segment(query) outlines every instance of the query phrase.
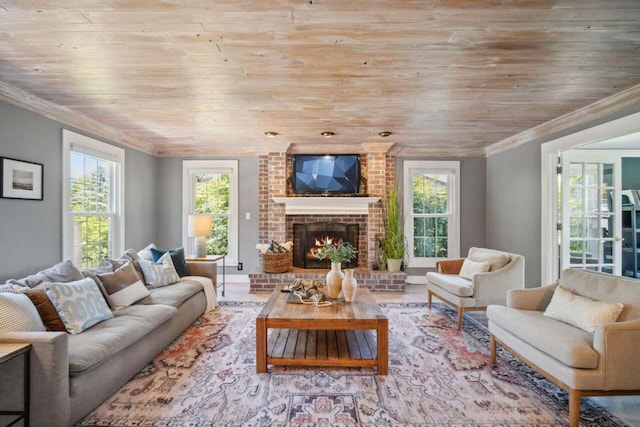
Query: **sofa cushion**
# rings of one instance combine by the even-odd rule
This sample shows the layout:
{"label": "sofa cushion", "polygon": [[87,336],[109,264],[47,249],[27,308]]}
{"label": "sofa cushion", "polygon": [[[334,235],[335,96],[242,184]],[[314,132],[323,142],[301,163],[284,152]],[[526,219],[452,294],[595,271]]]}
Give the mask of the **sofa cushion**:
{"label": "sofa cushion", "polygon": [[25,331],[43,332],[46,330],[37,310],[31,300],[25,294],[17,293],[8,293],[0,293],[0,332]]}
{"label": "sofa cushion", "polygon": [[167,252],[169,252],[175,269],[180,278],[188,275],[188,271],[185,258],[184,247],[179,248],[167,251],[154,248],[150,249],[152,256],[152,262],[158,262],[161,257]]}
{"label": "sofa cushion", "polygon": [[179,281],[179,277],[176,271],[169,253],[165,253],[157,262],[150,261],[142,259],[139,262],[144,274],[144,279],[147,285],[151,288],[157,288],[173,284]]}
{"label": "sofa cushion", "polygon": [[487,317],[496,324],[534,347],[573,368],[579,368],[592,369],[598,367],[598,354],[593,348],[593,335],[573,326],[544,316],[541,311],[534,311],[520,310],[498,305],[490,305],[487,310]]}
{"label": "sofa cushion", "polygon": [[426,276],[428,281],[455,295],[462,297],[472,297],[474,292],[471,281],[456,275],[429,272]]}
{"label": "sofa cushion", "polygon": [[508,254],[502,252],[489,249],[472,247],[469,251],[468,258],[476,262],[489,262],[490,266],[489,271],[494,271],[504,267],[511,261],[511,256]]}
{"label": "sofa cushion", "polygon": [[73,376],[79,375],[106,360],[123,349],[138,341],[154,329],[160,326],[174,316],[177,311],[175,308],[164,305],[135,305],[121,309],[115,313],[114,318],[102,322],[80,334],[69,336],[68,344],[69,348],[69,373]]}
{"label": "sofa cushion", "polygon": [[37,285],[39,286],[26,292],[26,295],[30,298],[37,310],[47,330],[52,331],[59,331],[66,332],[66,328],[59,315],[55,307],[47,295],[44,289],[44,285]]}
{"label": "sofa cushion", "polygon": [[136,304],[148,305],[155,304],[162,304],[178,308],[182,303],[197,293],[203,291],[203,287],[201,283],[191,280],[187,280],[160,288],[150,289],[150,295],[140,301]]}

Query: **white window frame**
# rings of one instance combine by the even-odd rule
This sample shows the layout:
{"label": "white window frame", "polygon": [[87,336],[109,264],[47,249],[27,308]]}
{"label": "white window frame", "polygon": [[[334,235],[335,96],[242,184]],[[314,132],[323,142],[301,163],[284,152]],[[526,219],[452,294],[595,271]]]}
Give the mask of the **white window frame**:
{"label": "white window frame", "polygon": [[183,160],[183,210],[182,227],[183,245],[188,256],[193,256],[195,251],[193,238],[188,237],[188,216],[193,213],[194,198],[192,175],[199,173],[230,173],[229,183],[230,187],[229,192],[229,215],[229,232],[228,239],[229,249],[228,254],[225,258],[225,264],[228,266],[236,266],[239,258],[238,249],[239,236],[238,231],[238,160]]}
{"label": "white window frame", "polygon": [[124,204],[124,193],[125,150],[123,149],[71,131],[63,129],[62,133],[63,147],[63,187],[62,191],[63,247],[63,259],[73,259],[74,251],[73,219],[74,215],[69,208],[71,196],[70,175],[70,154],[74,152],[106,160],[111,162],[110,180],[110,204],[115,209],[112,214],[113,222],[112,236],[113,238],[110,257],[115,257],[124,252],[125,221],[124,216],[125,211]]}
{"label": "white window frame", "polygon": [[446,258],[413,257],[413,212],[412,179],[414,175],[423,173],[436,174],[449,174],[452,178],[449,182],[448,192],[449,196],[449,204],[448,255],[447,259],[460,258],[460,161],[404,161],[403,166],[404,210],[406,220],[404,225],[405,235],[407,240],[408,266],[420,268],[434,268],[438,261]]}

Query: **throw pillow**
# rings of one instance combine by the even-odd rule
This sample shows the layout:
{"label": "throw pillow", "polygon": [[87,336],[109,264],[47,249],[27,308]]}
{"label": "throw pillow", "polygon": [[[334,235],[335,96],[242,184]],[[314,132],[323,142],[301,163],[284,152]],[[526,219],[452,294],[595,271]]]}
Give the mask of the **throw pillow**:
{"label": "throw pillow", "polygon": [[593,334],[599,325],[616,321],[620,315],[624,307],[623,303],[609,303],[595,300],[575,294],[565,289],[561,286],[557,286],[550,302],[543,315],[569,324]]}
{"label": "throw pillow", "polygon": [[472,280],[475,275],[479,273],[488,272],[491,266],[489,262],[476,262],[469,259],[465,259],[462,265],[459,275],[461,277],[470,280]]}
{"label": "throw pillow", "polygon": [[7,283],[0,285],[0,293],[12,293],[17,294],[22,293],[26,293],[30,288],[20,285],[8,283]]}
{"label": "throw pillow", "polygon": [[84,279],[68,283],[49,283],[45,284],[45,290],[49,298],[55,307],[63,322],[67,331],[73,334],[78,334],[98,323],[104,320],[111,319],[113,315],[99,289],[95,282],[90,278],[84,278]]}
{"label": "throw pillow", "polygon": [[43,323],[47,330],[52,331],[66,331],[65,326],[56,309],[44,290],[44,286],[40,289],[32,289],[26,292],[26,294],[36,308]]}
{"label": "throw pillow", "polygon": [[46,330],[44,325],[36,308],[28,297],[24,294],[4,293],[0,293],[0,332],[26,331],[43,332]]}
{"label": "throw pillow", "polygon": [[115,271],[111,263],[105,263],[103,260],[98,267],[92,267],[84,269],[81,272],[84,278],[89,278],[93,279],[100,289],[103,291],[102,287],[102,283],[98,277],[98,274],[102,274],[109,273]]}
{"label": "throw pillow", "polygon": [[153,248],[156,248],[155,244],[152,243],[137,253],[138,257],[142,260],[145,260],[152,261],[152,255],[150,250]]}
{"label": "throw pillow", "polygon": [[[169,250],[170,255],[176,271],[180,277],[184,277],[188,275],[188,273],[185,256],[184,250],[183,246],[179,248],[174,250]],[[164,250],[161,250],[154,248],[150,249],[152,256],[153,262],[157,262],[160,258],[163,255],[168,251]]]}
{"label": "throw pillow", "polygon": [[148,286],[152,288],[156,288],[161,287],[178,282],[180,279],[176,271],[169,253],[166,253],[161,256],[157,263],[143,259],[139,260],[140,266],[144,274],[145,281]]}
{"label": "throw pillow", "polygon": [[65,283],[81,280],[84,278],[81,272],[70,260],[66,260],[38,273],[46,277],[50,282]]}
{"label": "throw pillow", "polygon": [[149,295],[150,293],[138,276],[136,271],[131,262],[127,263],[115,271],[110,273],[98,274],[98,278],[101,280],[109,305],[114,309],[118,309],[130,306],[135,302]]}

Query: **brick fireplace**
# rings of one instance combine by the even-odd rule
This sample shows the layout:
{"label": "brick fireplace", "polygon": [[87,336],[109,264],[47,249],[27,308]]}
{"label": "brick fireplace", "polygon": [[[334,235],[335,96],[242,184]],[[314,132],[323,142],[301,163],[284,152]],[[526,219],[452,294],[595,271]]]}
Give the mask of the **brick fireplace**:
{"label": "brick fireplace", "polygon": [[[291,174],[291,166],[290,155],[285,152],[271,153],[259,156],[259,243],[267,243],[273,240],[280,242],[294,240],[294,224],[315,224],[321,222],[327,222],[358,225],[357,241],[358,255],[358,267],[356,275],[362,285],[378,291],[396,291],[404,289],[405,274],[377,270],[379,253],[377,241],[384,233],[382,210],[382,203],[395,182],[395,157],[386,153],[392,144],[382,143],[362,144],[361,165],[363,180],[360,191],[368,196],[361,197],[313,197],[294,194],[288,179]],[[290,272],[282,274],[250,273],[251,291],[261,291],[273,289],[279,283],[287,284],[297,277],[306,277],[323,278],[327,270],[306,270],[295,268]]]}

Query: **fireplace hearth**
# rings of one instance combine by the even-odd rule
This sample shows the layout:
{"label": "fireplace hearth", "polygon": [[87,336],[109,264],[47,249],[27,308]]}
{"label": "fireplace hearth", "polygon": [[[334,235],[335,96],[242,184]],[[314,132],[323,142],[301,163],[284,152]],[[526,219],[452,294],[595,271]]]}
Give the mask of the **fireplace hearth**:
{"label": "fireplace hearth", "polygon": [[[320,222],[316,223],[293,223],[293,266],[307,269],[330,268],[330,260],[318,260],[315,256],[319,249],[327,243],[337,244],[341,242],[348,242],[358,249],[359,229],[359,224],[347,224],[328,222]],[[349,268],[358,267],[358,253],[356,256],[348,265]]]}

